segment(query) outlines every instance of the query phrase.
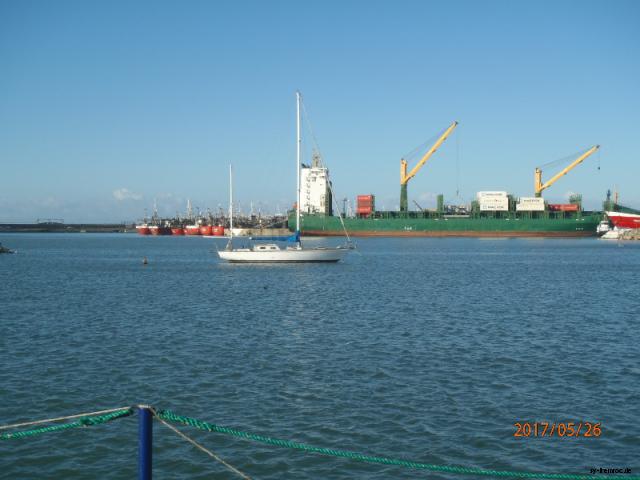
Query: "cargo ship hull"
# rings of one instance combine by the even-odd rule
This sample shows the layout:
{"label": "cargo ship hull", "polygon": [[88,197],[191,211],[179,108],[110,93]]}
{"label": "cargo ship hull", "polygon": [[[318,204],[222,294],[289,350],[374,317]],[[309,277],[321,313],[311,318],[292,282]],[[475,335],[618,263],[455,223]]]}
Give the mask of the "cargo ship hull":
{"label": "cargo ship hull", "polygon": [[[439,218],[420,217],[412,218],[346,218],[344,222],[349,235],[356,237],[583,237],[596,236],[596,229],[603,216],[597,213],[585,213],[571,216],[556,214],[538,218],[532,218],[509,216],[498,218],[455,216],[443,216]],[[303,215],[301,219],[301,234],[309,236],[344,236],[339,217],[317,215]],[[295,218],[290,218],[289,226],[295,226]]]}

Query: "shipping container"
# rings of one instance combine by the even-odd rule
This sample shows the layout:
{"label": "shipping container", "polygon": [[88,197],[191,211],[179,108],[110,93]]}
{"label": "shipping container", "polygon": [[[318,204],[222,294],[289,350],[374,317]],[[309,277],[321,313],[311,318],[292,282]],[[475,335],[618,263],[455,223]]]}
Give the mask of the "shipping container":
{"label": "shipping container", "polygon": [[516,211],[545,211],[545,208],[544,203],[540,205],[530,204],[522,204],[518,203],[517,205],[516,203]]}
{"label": "shipping container", "polygon": [[508,203],[501,204],[497,203],[491,203],[487,204],[487,203],[480,202],[480,211],[508,211]]}
{"label": "shipping container", "polygon": [[577,204],[549,204],[549,210],[552,211],[573,212],[575,212],[579,210],[579,205]]}
{"label": "shipping container", "polygon": [[477,192],[477,199],[480,201],[487,199],[496,198],[507,198],[507,192],[505,191],[480,191],[482,192]]}
{"label": "shipping container", "polygon": [[[509,211],[509,200],[505,192],[487,192],[490,193],[505,193],[505,196],[499,195],[494,196],[492,195],[484,196],[479,199],[479,207],[481,211]],[[488,193],[486,192],[478,192],[481,193]]]}
{"label": "shipping container", "polygon": [[[372,193],[368,195],[357,195],[357,213],[370,213],[375,210],[375,197]],[[360,212],[359,209],[364,209],[367,211]]]}
{"label": "shipping container", "polygon": [[516,211],[544,211],[545,209],[544,199],[540,197],[521,197],[516,205]]}
{"label": "shipping container", "polygon": [[371,205],[363,206],[359,205],[356,209],[356,213],[358,217],[368,218],[373,212],[374,210],[372,206]]}

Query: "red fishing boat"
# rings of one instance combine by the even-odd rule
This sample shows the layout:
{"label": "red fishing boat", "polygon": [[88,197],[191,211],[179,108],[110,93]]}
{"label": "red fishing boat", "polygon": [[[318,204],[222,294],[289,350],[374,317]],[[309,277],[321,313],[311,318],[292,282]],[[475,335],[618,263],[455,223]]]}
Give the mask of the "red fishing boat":
{"label": "red fishing boat", "polygon": [[201,225],[200,228],[200,234],[206,236],[212,236],[213,234],[213,227],[210,225]]}
{"label": "red fishing boat", "polygon": [[200,235],[200,226],[198,225],[186,225],[184,228],[186,236],[187,235]]}
{"label": "red fishing boat", "polygon": [[613,224],[613,225],[619,229],[640,229],[640,214],[634,213],[617,212],[611,211],[605,211],[607,216]]}
{"label": "red fishing boat", "polygon": [[157,225],[151,225],[149,227],[151,234],[152,235],[156,236],[165,235],[171,235],[171,228],[167,226]]}
{"label": "red fishing boat", "polygon": [[142,224],[136,225],[136,230],[139,235],[150,235],[151,231],[148,225],[149,224],[144,223]]}

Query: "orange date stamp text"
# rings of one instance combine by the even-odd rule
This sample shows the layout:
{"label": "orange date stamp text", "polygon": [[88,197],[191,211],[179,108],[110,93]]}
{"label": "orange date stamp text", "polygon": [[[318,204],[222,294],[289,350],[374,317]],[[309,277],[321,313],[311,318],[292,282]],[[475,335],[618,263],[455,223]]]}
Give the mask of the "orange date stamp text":
{"label": "orange date stamp text", "polygon": [[576,438],[581,437],[600,437],[602,434],[602,427],[601,422],[588,422],[516,422],[513,424],[515,428],[514,437],[572,437]]}

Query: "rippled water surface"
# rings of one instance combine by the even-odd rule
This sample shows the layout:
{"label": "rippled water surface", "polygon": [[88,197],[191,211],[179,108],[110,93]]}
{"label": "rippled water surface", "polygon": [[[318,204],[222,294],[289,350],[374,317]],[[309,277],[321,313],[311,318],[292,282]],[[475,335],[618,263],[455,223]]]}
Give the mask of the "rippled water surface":
{"label": "rippled water surface", "polygon": [[[332,265],[229,265],[220,263],[212,250],[221,242],[211,239],[85,234],[18,234],[0,236],[1,243],[19,250],[17,255],[0,255],[0,424],[143,403],[223,425],[310,444],[431,463],[499,469],[588,474],[591,467],[630,467],[640,471],[640,288],[640,242],[621,244],[597,240],[364,239],[345,262]],[[0,478],[129,479],[136,477],[137,419],[126,418],[104,425],[0,443]],[[185,428],[186,432],[251,477],[264,479],[303,478],[448,478],[452,476],[360,463],[272,447]],[[154,427],[154,478],[233,478],[223,467],[158,423]],[[602,421],[601,438],[514,438],[514,421]]]}

